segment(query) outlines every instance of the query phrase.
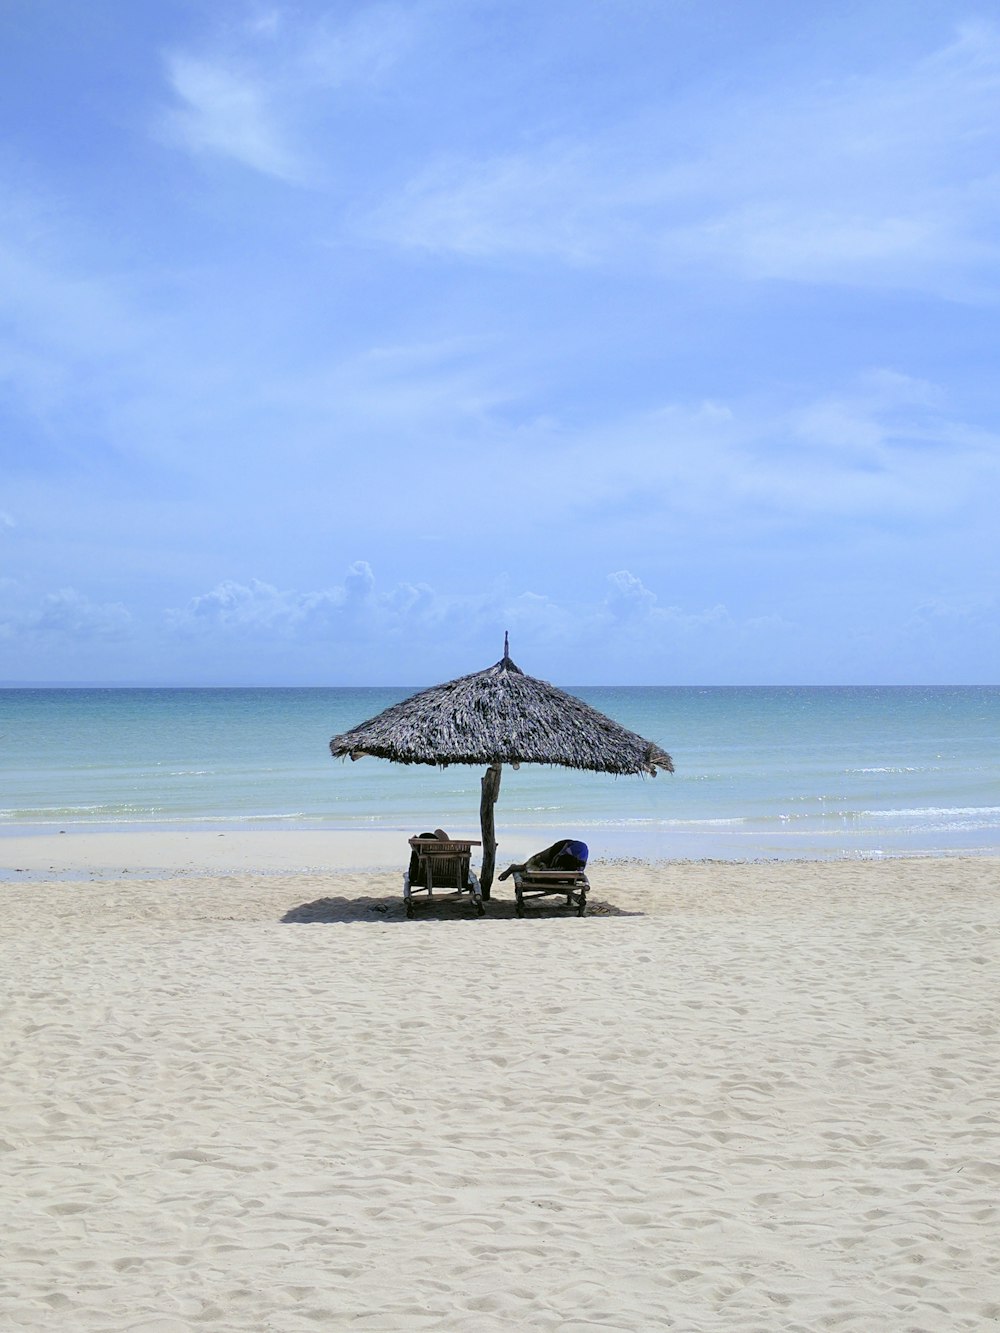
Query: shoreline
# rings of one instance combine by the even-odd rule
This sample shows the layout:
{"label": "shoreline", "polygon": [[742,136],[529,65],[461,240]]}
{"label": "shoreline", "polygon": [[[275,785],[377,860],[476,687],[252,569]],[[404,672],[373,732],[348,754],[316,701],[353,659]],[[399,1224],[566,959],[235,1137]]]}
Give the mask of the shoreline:
{"label": "shoreline", "polygon": [[[240,874],[254,871],[271,875],[340,871],[403,872],[408,855],[407,832],[398,829],[328,830],[295,828],[265,829],[243,826],[214,829],[118,828],[47,830],[20,827],[0,830],[0,884],[48,878],[73,879],[96,875],[147,878],[157,875]],[[672,835],[651,841],[624,833],[614,839],[591,835],[591,866],[623,861],[650,866],[714,863],[722,865],[871,863],[968,859],[978,861],[1000,858],[1000,849],[992,846],[876,848],[857,846],[819,852],[801,847],[768,848],[712,844],[685,849],[683,839]],[[497,852],[498,869],[509,862],[523,860],[556,835],[556,830],[503,830]]]}

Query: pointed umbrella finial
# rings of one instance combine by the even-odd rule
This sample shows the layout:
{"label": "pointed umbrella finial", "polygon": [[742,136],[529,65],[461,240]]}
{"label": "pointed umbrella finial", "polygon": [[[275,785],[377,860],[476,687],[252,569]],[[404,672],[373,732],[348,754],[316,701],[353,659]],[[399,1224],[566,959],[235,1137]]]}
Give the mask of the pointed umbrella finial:
{"label": "pointed umbrella finial", "polygon": [[509,640],[508,631],[505,630],[504,650],[503,657],[504,660],[509,660]]}

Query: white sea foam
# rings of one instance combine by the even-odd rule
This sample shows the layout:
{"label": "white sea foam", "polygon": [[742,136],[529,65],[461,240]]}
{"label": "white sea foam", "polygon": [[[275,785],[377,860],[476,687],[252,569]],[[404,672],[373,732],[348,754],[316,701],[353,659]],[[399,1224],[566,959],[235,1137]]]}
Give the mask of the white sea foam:
{"label": "white sea foam", "polygon": [[884,775],[910,773],[934,771],[923,767],[912,766],[888,766],[866,767],[847,769],[846,772],[851,774],[874,775]]}

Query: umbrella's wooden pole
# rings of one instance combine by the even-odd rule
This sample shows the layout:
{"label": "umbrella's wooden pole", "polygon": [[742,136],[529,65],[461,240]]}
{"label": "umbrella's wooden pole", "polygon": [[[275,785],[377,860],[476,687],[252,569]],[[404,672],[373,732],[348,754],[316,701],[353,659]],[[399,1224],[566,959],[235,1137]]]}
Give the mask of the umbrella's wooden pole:
{"label": "umbrella's wooden pole", "polygon": [[495,869],[496,849],[494,818],[494,806],[500,790],[501,772],[501,764],[491,764],[482,778],[480,814],[483,850],[480,880],[483,898],[489,899]]}

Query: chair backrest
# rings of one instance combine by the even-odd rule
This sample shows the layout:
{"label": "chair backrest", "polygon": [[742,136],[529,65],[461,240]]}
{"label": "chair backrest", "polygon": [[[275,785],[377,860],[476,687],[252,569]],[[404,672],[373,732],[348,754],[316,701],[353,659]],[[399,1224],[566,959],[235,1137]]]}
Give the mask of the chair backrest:
{"label": "chair backrest", "polygon": [[469,882],[469,871],[472,845],[481,846],[479,841],[412,837],[408,844],[417,854],[417,863],[415,883],[428,887],[452,887],[459,889],[467,887]]}

